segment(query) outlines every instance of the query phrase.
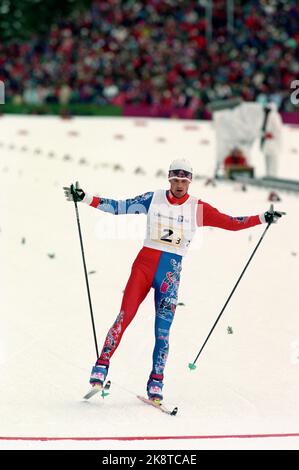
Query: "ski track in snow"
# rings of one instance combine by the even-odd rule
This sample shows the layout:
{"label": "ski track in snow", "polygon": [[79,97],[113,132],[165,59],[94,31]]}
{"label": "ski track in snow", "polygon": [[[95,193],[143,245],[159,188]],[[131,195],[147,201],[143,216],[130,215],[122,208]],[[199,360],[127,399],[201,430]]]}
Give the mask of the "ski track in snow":
{"label": "ski track in snow", "polygon": [[[213,175],[215,147],[213,129],[210,123],[155,119],[142,120],[147,125],[139,126],[139,119],[117,118],[79,118],[64,120],[54,117],[27,117],[5,116],[0,118],[0,200],[1,310],[0,355],[1,386],[0,397],[0,448],[100,448],[104,449],[151,448],[188,449],[213,448],[298,448],[299,397],[298,244],[298,195],[280,191],[281,201],[274,204],[276,208],[287,212],[287,216],[269,230],[199,360],[195,371],[190,372],[187,364],[194,359],[265,227],[260,226],[237,233],[208,228],[201,229],[184,262],[178,306],[170,337],[170,353],[165,373],[165,403],[179,408],[177,417],[167,416],[141,403],[134,395],[143,394],[150,369],[154,335],[153,292],[149,294],[123,338],[110,366],[111,394],[104,400],[98,396],[85,403],[82,398],[89,388],[88,381],[95,354],[74,208],[72,203],[65,202],[62,187],[77,180],[87,192],[114,198],[126,198],[168,186],[167,178],[156,175],[159,170],[166,175],[169,164],[174,158],[185,157],[192,161],[195,175]],[[80,217],[89,276],[99,347],[119,310],[122,294],[134,259],[142,245],[142,235],[145,229],[145,216],[115,217],[79,204]],[[247,192],[242,192],[238,184],[205,185],[205,179],[194,179],[189,192],[231,215],[259,214],[269,208],[268,190],[249,187]],[[299,179],[299,130],[285,125],[283,149],[279,172],[281,177]],[[116,440],[90,441],[70,440],[74,438],[160,437],[176,439],[123,441]],[[264,162],[256,144],[251,157],[257,176],[263,176]],[[8,438],[70,438],[62,441],[9,440]],[[212,436],[245,436],[266,434],[270,437],[218,438]]]}

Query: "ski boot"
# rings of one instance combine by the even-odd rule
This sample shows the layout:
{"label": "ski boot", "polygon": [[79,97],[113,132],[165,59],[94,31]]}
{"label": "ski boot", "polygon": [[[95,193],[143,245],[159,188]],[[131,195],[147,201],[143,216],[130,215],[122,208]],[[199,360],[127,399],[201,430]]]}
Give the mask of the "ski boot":
{"label": "ski boot", "polygon": [[89,391],[83,398],[87,400],[99,392],[101,392],[101,395],[103,398],[109,394],[108,391],[110,387],[110,381],[109,381],[104,384],[106,378],[108,373],[108,369],[109,367],[108,365],[98,364],[96,363],[93,367],[91,373],[90,379],[90,383],[92,387]]}
{"label": "ski boot", "polygon": [[151,375],[147,383],[147,392],[149,400],[153,401],[155,404],[159,404],[162,402],[163,398],[162,390],[163,388],[163,384],[162,380],[157,378],[156,379],[154,375]]}
{"label": "ski boot", "polygon": [[93,387],[96,386],[103,387],[106,378],[108,373],[108,370],[109,366],[100,364],[96,364],[92,369],[90,379],[90,383]]}

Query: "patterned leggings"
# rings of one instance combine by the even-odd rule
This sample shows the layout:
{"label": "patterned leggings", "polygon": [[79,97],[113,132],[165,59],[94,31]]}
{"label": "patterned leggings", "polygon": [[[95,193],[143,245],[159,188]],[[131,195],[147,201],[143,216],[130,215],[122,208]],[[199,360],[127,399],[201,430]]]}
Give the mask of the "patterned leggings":
{"label": "patterned leggings", "polygon": [[151,376],[163,381],[163,374],[168,354],[169,346],[169,331],[175,314],[180,277],[182,256],[149,248],[143,247],[139,253],[133,264],[130,276],[125,289],[122,301],[120,312],[108,333],[100,356],[96,364],[102,364],[109,365],[110,359],[117,348],[124,332],[134,317],[141,303],[148,293],[152,286],[155,291],[155,309],[156,313],[155,322],[155,345],[153,353],[153,363]]}

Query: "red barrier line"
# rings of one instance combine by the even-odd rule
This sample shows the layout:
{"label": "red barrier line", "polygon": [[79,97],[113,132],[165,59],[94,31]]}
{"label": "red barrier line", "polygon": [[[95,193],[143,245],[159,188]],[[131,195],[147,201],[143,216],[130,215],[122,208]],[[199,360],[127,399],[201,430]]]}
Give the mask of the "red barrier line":
{"label": "red barrier line", "polygon": [[299,437],[299,433],[283,433],[279,434],[259,434],[237,435],[213,435],[191,436],[140,436],[110,437],[0,437],[0,442],[5,440],[10,441],[18,440],[29,441],[63,441],[67,440],[84,441],[103,441],[107,440],[120,441],[124,441],[157,440],[169,440],[173,439],[177,440],[206,439],[219,439],[250,438],[266,438],[289,437]]}

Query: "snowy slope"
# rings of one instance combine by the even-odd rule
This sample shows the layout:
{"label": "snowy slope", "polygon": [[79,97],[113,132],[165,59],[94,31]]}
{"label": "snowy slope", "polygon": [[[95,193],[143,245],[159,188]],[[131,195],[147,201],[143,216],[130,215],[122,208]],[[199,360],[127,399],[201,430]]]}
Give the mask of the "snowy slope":
{"label": "snowy slope", "polygon": [[[92,437],[237,435],[298,433],[299,342],[298,243],[298,196],[282,193],[276,207],[289,213],[284,220],[270,228],[250,267],[201,356],[196,371],[190,372],[187,364],[193,360],[265,227],[260,226],[238,233],[208,228],[201,229],[184,263],[179,299],[184,305],[178,306],[173,326],[164,387],[166,402],[180,406],[177,418],[166,416],[136,400],[135,393],[143,393],[150,369],[154,332],[153,292],[149,294],[126,333],[110,367],[111,396],[104,402],[95,398],[86,404],[81,398],[88,388],[88,379],[95,356],[75,215],[73,204],[64,201],[62,186],[78,179],[85,190],[108,197],[123,198],[169,186],[166,178],[156,176],[157,170],[166,171],[171,159],[183,156],[190,159],[197,175],[213,175],[214,151],[213,130],[209,123],[168,120],[141,120],[110,118],[78,118],[71,120],[34,117],[0,117],[0,203],[1,309],[0,354],[1,385],[0,394],[0,437]],[[141,246],[145,223],[145,216],[116,217],[79,205],[88,269],[95,272],[89,277],[100,347],[119,310],[122,295],[133,261]],[[231,215],[259,214],[269,208],[268,191],[252,188],[242,193],[237,185],[205,186],[203,179],[193,181],[190,192]],[[299,179],[299,161],[298,130],[286,126],[280,176]],[[261,177],[265,168],[257,149],[251,157]],[[183,439],[173,443],[180,449],[203,444]],[[145,174],[134,173],[139,166]],[[234,334],[228,334],[228,325]]]}

